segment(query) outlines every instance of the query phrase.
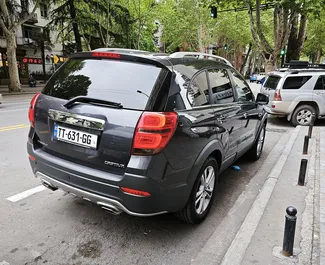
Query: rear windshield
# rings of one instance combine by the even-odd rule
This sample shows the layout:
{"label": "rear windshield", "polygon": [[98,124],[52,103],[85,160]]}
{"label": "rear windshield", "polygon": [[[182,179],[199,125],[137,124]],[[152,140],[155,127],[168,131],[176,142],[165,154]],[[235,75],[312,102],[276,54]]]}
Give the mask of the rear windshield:
{"label": "rear windshield", "polygon": [[278,83],[280,79],[280,77],[276,76],[269,76],[266,80],[265,85],[264,83],[264,87],[271,89],[274,89],[274,91],[277,87]]}
{"label": "rear windshield", "polygon": [[[54,74],[45,87],[42,92],[43,94],[62,99],[68,100],[77,96],[86,96],[120,103],[126,108],[144,110],[154,86],[162,69],[152,65],[134,63],[123,61],[90,59],[70,59]],[[137,92],[139,89],[142,93]]]}
{"label": "rear windshield", "polygon": [[284,83],[283,88],[284,89],[299,89],[312,77],[310,76],[298,76],[294,77],[287,77]]}

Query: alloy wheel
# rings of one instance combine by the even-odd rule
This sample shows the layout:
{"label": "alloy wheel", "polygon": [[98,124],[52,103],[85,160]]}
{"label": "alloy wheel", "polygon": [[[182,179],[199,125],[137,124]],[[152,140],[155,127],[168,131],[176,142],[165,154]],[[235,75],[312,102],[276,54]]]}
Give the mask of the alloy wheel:
{"label": "alloy wheel", "polygon": [[215,185],[215,171],[213,167],[212,166],[208,166],[203,172],[200,179],[200,183],[198,189],[196,193],[195,203],[195,207],[196,213],[200,215],[204,213],[204,212],[208,207],[210,203],[213,193]]}

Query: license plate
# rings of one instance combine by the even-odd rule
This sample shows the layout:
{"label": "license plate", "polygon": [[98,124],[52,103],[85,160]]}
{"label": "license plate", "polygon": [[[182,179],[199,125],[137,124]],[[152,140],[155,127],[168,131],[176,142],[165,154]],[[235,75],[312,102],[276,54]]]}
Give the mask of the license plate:
{"label": "license plate", "polygon": [[98,136],[93,134],[87,133],[77,130],[64,127],[56,125],[54,125],[54,130],[53,135],[54,139],[61,141],[62,141],[73,144],[91,148],[97,148],[97,144]]}

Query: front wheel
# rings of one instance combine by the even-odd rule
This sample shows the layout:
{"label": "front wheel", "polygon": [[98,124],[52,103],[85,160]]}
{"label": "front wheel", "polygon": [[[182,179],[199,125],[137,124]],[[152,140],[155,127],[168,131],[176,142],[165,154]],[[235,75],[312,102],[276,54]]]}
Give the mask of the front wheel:
{"label": "front wheel", "polygon": [[259,159],[262,153],[264,145],[266,130],[266,126],[264,123],[263,126],[260,131],[258,136],[254,144],[251,148],[247,153],[248,158],[253,161],[255,161]]}
{"label": "front wheel", "polygon": [[212,204],[216,185],[217,181],[218,167],[217,161],[213,157],[209,157],[205,162],[200,171],[197,178],[187,203],[183,209],[175,214],[177,218],[186,222],[194,224],[199,224],[205,219],[209,212]]}

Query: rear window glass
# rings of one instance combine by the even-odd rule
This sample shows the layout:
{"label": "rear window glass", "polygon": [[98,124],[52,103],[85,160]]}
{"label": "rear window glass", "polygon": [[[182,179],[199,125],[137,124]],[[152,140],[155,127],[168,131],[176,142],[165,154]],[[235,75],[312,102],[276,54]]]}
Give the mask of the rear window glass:
{"label": "rear window glass", "polygon": [[312,77],[310,76],[299,76],[295,77],[287,77],[284,83],[283,88],[284,89],[299,89]]}
{"label": "rear window glass", "polygon": [[274,89],[274,91],[277,87],[278,83],[280,79],[280,77],[274,76],[269,76],[266,80],[265,85],[264,83],[264,87],[271,89]]}
{"label": "rear window glass", "polygon": [[[54,97],[68,100],[77,96],[86,96],[121,103],[124,108],[137,109],[144,109],[148,101],[148,97],[151,93],[162,69],[155,66],[123,61],[84,59],[72,59],[67,62],[54,74],[45,87],[42,93]],[[142,93],[137,92],[138,89]]]}

